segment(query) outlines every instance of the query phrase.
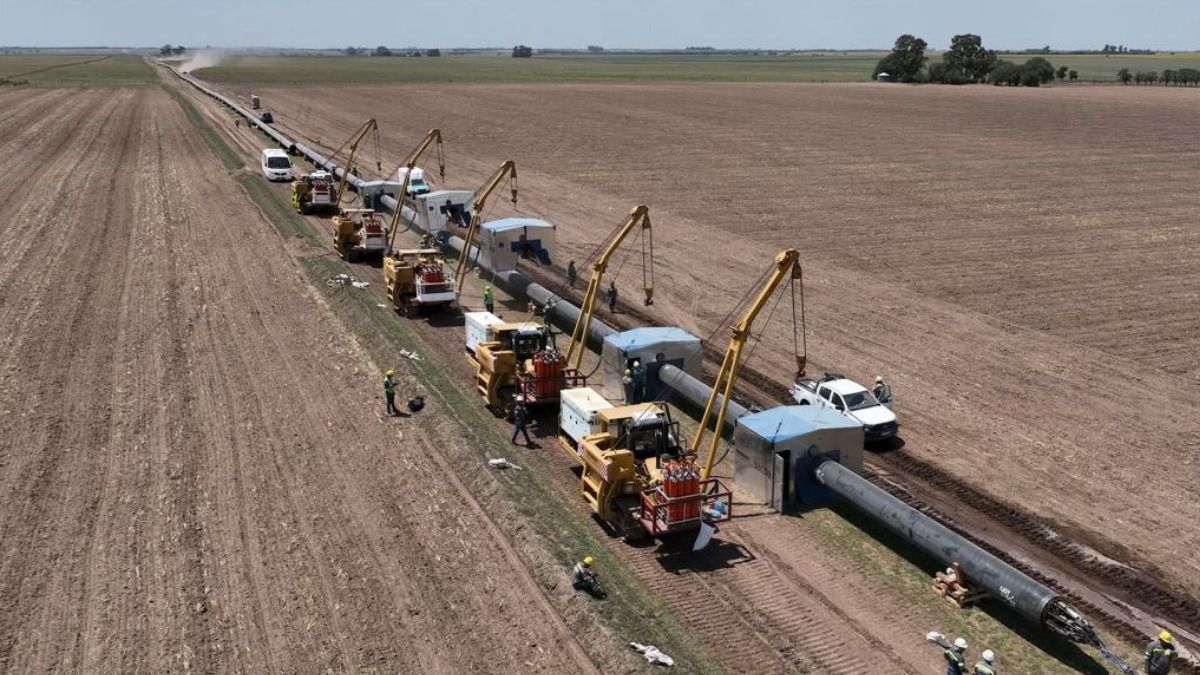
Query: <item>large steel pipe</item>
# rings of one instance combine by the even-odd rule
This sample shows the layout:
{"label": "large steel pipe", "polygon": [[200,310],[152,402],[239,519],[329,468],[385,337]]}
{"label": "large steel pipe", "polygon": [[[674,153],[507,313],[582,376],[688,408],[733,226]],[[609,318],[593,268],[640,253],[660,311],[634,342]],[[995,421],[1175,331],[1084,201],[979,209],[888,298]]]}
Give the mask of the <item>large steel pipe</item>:
{"label": "large steel pipe", "polygon": [[960,563],[970,583],[983,588],[1026,618],[1041,624],[1048,607],[1059,595],[937,522],[926,516],[834,461],[826,461],[815,469],[816,478],[825,486],[908,542],[945,565]]}
{"label": "large steel pipe", "polygon": [[[671,364],[664,364],[659,371],[658,377],[662,382],[685,399],[702,410],[706,405],[712,390],[711,386],[705,383]],[[726,431],[733,431],[738,419],[751,412],[735,401],[730,401],[725,418]],[[720,407],[724,396],[718,393],[715,404]]]}
{"label": "large steel pipe", "polygon": [[[493,281],[515,297],[524,297],[541,306],[550,305],[550,319],[564,331],[569,331],[573,329],[581,313],[581,309],[518,271],[514,271],[492,273]],[[606,337],[617,332],[614,328],[593,317],[589,330],[588,339],[595,345],[600,345]],[[465,242],[461,237],[451,236],[446,243],[460,255],[464,255],[463,249]],[[471,258],[476,259],[478,247],[472,246]]]}

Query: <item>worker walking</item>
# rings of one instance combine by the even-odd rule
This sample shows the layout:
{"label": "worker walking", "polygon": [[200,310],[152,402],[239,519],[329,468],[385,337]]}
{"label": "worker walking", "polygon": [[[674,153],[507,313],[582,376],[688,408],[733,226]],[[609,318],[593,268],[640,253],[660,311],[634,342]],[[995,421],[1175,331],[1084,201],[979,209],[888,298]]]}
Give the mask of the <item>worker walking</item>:
{"label": "worker walking", "polygon": [[490,284],[485,286],[483,292],[483,298],[485,310],[490,313],[494,313],[494,292]]}
{"label": "worker walking", "polygon": [[622,378],[622,389],[625,403],[628,405],[635,403],[635,385],[631,370],[628,367],[624,372]]}
{"label": "worker walking", "polygon": [[525,447],[530,447],[532,443],[527,430],[527,409],[523,403],[518,403],[514,409],[514,430],[511,441],[511,444],[515,445],[518,434],[524,435]]}
{"label": "worker walking", "polygon": [[599,583],[597,573],[592,569],[594,562],[593,557],[589,555],[584,557],[580,562],[576,563],[571,573],[573,589],[582,590],[587,592],[598,599],[604,599],[607,595],[602,589]]}
{"label": "worker walking", "polygon": [[1176,653],[1172,634],[1167,631],[1162,630],[1157,639],[1149,644],[1145,652],[1145,665],[1147,675],[1167,675],[1171,670]]}
{"label": "worker walking", "polygon": [[615,281],[610,281],[610,283],[606,294],[609,311],[615,313],[618,297],[617,287],[615,285]]}
{"label": "worker walking", "polygon": [[966,675],[966,670],[967,666],[965,657],[968,644],[964,638],[958,636],[952,646],[948,646],[944,648],[944,656],[947,662],[947,671],[946,675]]}
{"label": "worker walking", "polygon": [[981,655],[981,660],[975,664],[972,675],[996,675],[994,660],[995,656],[993,651],[989,649],[985,649]]}
{"label": "worker walking", "polygon": [[890,385],[880,376],[875,377],[875,384],[872,392],[877,400],[884,406],[890,408],[892,403],[892,391]]}
{"label": "worker walking", "polygon": [[570,260],[566,272],[569,287],[573,288],[577,278],[577,268],[574,260]]}
{"label": "worker walking", "polygon": [[395,386],[392,379],[396,373],[392,368],[385,372],[383,384],[386,402],[386,411],[388,416],[397,416],[399,413],[395,406]]}
{"label": "worker walking", "polygon": [[961,637],[956,638],[953,644],[949,643],[944,635],[936,632],[926,633],[926,640],[943,648],[943,655],[947,663],[946,675],[967,675],[966,653],[968,646],[967,641]]}

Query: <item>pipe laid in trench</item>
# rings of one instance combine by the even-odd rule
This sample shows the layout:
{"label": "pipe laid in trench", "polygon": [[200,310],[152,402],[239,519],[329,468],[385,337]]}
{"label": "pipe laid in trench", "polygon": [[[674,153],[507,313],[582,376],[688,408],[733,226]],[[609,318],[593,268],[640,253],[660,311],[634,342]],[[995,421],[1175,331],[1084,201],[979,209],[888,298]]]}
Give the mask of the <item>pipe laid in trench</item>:
{"label": "pipe laid in trench", "polygon": [[[912,508],[835,461],[827,460],[814,469],[815,478],[834,493],[889,529],[895,534],[946,566],[958,562],[969,576],[970,582],[981,587],[1022,616],[1054,632],[1079,642],[1096,644],[1096,636],[1090,624],[1080,613],[1069,606],[1058,594],[932,519]],[[659,370],[659,380],[693,405],[704,408],[712,391],[710,386],[672,365],[666,364]],[[726,415],[726,428],[731,431],[739,418],[749,414],[748,409],[731,400]]]}

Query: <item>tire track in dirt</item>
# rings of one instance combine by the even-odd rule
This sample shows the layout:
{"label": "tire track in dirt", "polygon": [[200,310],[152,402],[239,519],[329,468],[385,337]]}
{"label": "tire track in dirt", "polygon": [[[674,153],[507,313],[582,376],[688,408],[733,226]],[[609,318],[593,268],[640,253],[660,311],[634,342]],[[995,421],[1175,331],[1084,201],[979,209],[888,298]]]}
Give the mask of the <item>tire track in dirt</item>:
{"label": "tire track in dirt", "polygon": [[[70,625],[78,578],[59,567],[56,572],[27,579],[14,557],[77,560],[95,514],[95,497],[77,483],[79,477],[94,475],[109,449],[96,449],[90,441],[107,422],[111,410],[91,404],[91,390],[79,387],[80,382],[103,390],[112,373],[112,356],[106,349],[112,342],[113,326],[95,320],[114,288],[106,276],[100,284],[82,283],[64,274],[64,270],[98,264],[121,273],[125,262],[110,247],[122,245],[121,222],[111,195],[119,179],[109,171],[99,185],[109,188],[110,199],[98,203],[99,223],[80,228],[79,215],[84,208],[79,201],[65,204],[51,223],[66,228],[61,234],[65,239],[78,239],[82,246],[65,249],[64,254],[53,258],[46,278],[68,283],[66,307],[56,307],[63,323],[56,327],[44,316],[37,317],[39,328],[60,335],[80,335],[84,340],[79,344],[50,339],[44,332],[35,343],[42,364],[33,370],[60,399],[48,412],[44,444],[27,469],[16,474],[25,486],[15,491],[29,496],[20,516],[5,521],[5,538],[13,552],[6,557],[0,579],[5,596],[16,598],[18,606],[32,598],[51,596],[59,602],[43,606],[40,612],[13,613],[12,618],[21,623],[4,627],[5,642],[0,657],[9,656],[15,635],[41,636],[27,663],[16,667],[40,670],[72,664],[71,645],[77,632],[62,625]],[[104,115],[95,135],[87,138],[80,157],[92,163],[93,169],[128,157],[134,133],[130,106],[119,105]],[[92,170],[72,177],[65,183],[81,190],[90,183]],[[19,534],[11,529],[14,519],[26,527]]]}

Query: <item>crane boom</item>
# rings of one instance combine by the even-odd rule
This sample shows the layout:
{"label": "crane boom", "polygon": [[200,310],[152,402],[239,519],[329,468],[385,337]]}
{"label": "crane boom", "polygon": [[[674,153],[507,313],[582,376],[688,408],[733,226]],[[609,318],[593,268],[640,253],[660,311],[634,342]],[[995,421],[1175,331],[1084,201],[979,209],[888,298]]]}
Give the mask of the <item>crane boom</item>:
{"label": "crane boom", "polygon": [[513,183],[511,190],[511,202],[516,205],[518,192],[517,183],[517,172],[514,160],[506,160],[497,170],[481,190],[476,192],[472,212],[461,255],[456,266],[455,274],[456,292],[461,292],[462,286],[473,241],[478,229],[482,212],[489,198],[507,176],[511,176]]}
{"label": "crane boom", "polygon": [[[730,342],[706,405],[690,449],[691,454],[698,455],[714,411],[717,408],[715,428],[701,477],[704,481],[710,476],[724,426],[725,416],[739,370],[742,351],[749,338],[753,323],[776,289],[786,279],[802,279],[802,271],[799,262],[799,252],[794,249],[787,249],[778,253],[773,262],[773,268],[743,317],[733,328]],[[806,364],[806,355],[796,354],[798,370],[803,371]],[[716,400],[719,393],[723,399],[718,407]]]}
{"label": "crane boom", "polygon": [[[567,365],[576,369],[580,369],[585,344],[601,282],[611,257],[630,233],[640,224],[642,230],[652,237],[651,223],[646,205],[639,205],[634,208],[605,249],[593,264],[591,277],[580,310],[567,351]],[[652,302],[653,291],[652,276],[646,278],[646,305]],[[650,264],[653,265],[653,248],[652,239],[650,239]]]}
{"label": "crane boom", "polygon": [[[353,160],[358,147],[365,136],[372,131],[377,129],[377,123],[374,118],[370,118],[351,138],[343,147],[349,144],[349,154],[347,164],[343,167],[343,171],[338,186],[336,194],[339,204],[342,197],[347,177],[353,168]],[[335,160],[340,148],[339,148],[330,159],[330,164],[336,164]]]}
{"label": "crane boom", "polygon": [[442,133],[438,127],[430,130],[420,144],[407,156],[402,165],[406,170],[397,201],[398,205],[393,213],[389,227],[389,234],[387,250],[391,250],[398,227],[400,215],[403,210],[404,199],[407,195],[412,173],[421,156],[436,142],[438,150],[439,176],[444,179],[445,164],[442,140]]}

